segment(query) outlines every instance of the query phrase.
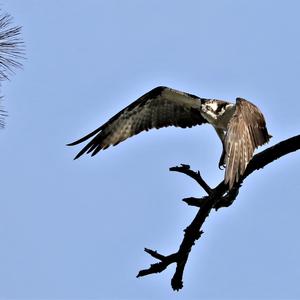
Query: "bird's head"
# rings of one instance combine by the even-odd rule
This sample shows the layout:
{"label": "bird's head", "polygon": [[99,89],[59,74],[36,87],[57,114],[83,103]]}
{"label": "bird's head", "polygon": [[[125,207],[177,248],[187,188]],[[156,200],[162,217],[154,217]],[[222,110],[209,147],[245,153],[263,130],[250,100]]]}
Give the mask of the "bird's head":
{"label": "bird's head", "polygon": [[208,100],[204,101],[201,105],[201,109],[204,114],[211,118],[216,120],[217,119],[223,115],[229,108],[233,107],[233,104],[221,100],[211,99],[212,100]]}

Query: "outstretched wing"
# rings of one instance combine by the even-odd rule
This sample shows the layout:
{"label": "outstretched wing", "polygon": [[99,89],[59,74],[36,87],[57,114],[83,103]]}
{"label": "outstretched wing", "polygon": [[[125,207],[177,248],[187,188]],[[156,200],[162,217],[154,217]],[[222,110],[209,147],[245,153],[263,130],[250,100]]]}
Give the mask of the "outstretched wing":
{"label": "outstretched wing", "polygon": [[229,189],[231,189],[234,183],[238,181],[240,177],[244,172],[253,155],[255,148],[268,142],[271,137],[268,133],[264,117],[260,110],[255,105],[244,99],[237,98],[236,103],[236,109],[228,125],[227,132],[225,139],[225,144],[226,160],[225,183],[229,183]]}
{"label": "outstretched wing", "polygon": [[67,145],[72,146],[81,143],[94,136],[96,136],[77,154],[76,159],[85,153],[91,153],[92,157],[102,149],[105,149],[112,145],[116,145],[124,140],[145,130],[147,131],[152,128],[160,128],[170,126],[177,126],[182,128],[195,126],[207,122],[201,115],[200,111],[201,103],[201,99],[196,96],[165,87],[158,87],[153,89],[144,95],[115,115],[107,122],[89,134],[78,140]]}

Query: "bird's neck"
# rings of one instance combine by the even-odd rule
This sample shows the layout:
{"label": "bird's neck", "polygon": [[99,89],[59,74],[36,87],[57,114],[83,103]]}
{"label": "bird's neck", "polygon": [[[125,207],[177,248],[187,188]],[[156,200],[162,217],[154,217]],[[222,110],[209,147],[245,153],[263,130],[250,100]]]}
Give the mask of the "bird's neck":
{"label": "bird's neck", "polygon": [[204,118],[212,125],[216,128],[221,128],[219,129],[227,130],[227,126],[235,111],[235,105],[231,103],[226,103],[226,104],[222,101],[214,100],[214,102],[211,101],[203,105],[201,113]]}

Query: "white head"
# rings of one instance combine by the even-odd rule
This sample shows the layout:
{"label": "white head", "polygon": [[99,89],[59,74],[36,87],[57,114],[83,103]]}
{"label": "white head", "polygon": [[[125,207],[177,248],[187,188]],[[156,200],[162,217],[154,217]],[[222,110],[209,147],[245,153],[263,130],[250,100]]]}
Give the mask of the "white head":
{"label": "white head", "polygon": [[229,108],[235,106],[232,104],[224,101],[213,99],[212,100],[208,100],[201,104],[201,109],[204,115],[205,115],[209,118],[215,119],[215,120],[221,117],[225,112]]}

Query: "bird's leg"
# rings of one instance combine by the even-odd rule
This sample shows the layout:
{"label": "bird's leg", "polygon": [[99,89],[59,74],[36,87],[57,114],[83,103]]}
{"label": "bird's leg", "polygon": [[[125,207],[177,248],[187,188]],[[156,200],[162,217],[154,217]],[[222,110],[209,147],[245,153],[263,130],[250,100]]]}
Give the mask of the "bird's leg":
{"label": "bird's leg", "polygon": [[214,127],[222,143],[222,153],[220,158],[219,163],[218,165],[219,169],[223,170],[226,166],[225,161],[225,155],[226,155],[224,142],[225,138],[225,133],[223,129]]}
{"label": "bird's leg", "polygon": [[218,166],[220,170],[221,168],[221,170],[225,169],[226,166],[225,161],[225,151],[224,144],[222,141],[222,152],[219,162]]}

